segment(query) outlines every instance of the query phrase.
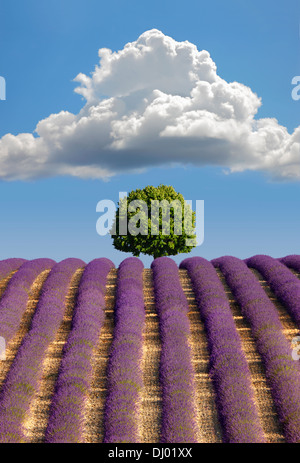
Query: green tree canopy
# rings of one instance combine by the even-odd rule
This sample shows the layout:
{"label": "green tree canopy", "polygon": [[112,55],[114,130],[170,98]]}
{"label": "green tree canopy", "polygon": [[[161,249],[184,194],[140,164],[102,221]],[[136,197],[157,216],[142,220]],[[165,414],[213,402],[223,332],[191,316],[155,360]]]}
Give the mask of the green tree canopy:
{"label": "green tree canopy", "polygon": [[196,245],[195,232],[195,213],[185,201],[182,195],[174,190],[172,186],[159,185],[158,187],[150,186],[130,192],[128,196],[119,201],[114,222],[110,232],[113,239],[114,247],[118,250],[131,253],[135,256],[139,256],[141,253],[153,256],[154,258],[190,252]]}

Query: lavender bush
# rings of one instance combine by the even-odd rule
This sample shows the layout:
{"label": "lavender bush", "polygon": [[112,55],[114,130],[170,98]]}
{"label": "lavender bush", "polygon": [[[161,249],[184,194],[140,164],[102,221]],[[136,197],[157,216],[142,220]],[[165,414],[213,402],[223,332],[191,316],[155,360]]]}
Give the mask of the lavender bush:
{"label": "lavender bush", "polygon": [[186,269],[191,279],[198,307],[206,329],[210,354],[210,372],[216,392],[218,410],[223,430],[225,442],[236,443],[249,443],[266,442],[258,414],[257,408],[254,402],[254,396],[250,373],[247,361],[244,354],[228,300],[223,286],[212,264],[202,257],[186,258],[179,267]]}
{"label": "lavender bush", "polygon": [[66,259],[53,267],[43,287],[36,311],[33,317],[30,329],[24,338],[7,376],[0,394],[0,442],[16,443],[25,441],[22,429],[22,424],[35,394],[38,390],[39,382],[42,372],[43,361],[48,347],[55,338],[56,333],[62,321],[65,309],[65,301],[73,274],[79,268],[84,266],[84,262],[78,259]]}
{"label": "lavender bush", "polygon": [[4,260],[0,261],[0,281],[6,278],[10,275],[11,272],[18,270],[21,265],[26,262],[26,260],[21,258],[11,258]]}
{"label": "lavender bush", "polygon": [[250,258],[245,261],[249,267],[254,268],[260,272],[267,282],[277,297],[285,306],[295,323],[300,327],[300,281],[284,264],[290,263],[295,264],[296,259],[289,256],[280,262],[276,259],[265,255],[258,255]]}
{"label": "lavender bush", "polygon": [[300,255],[289,255],[285,257],[277,260],[281,261],[284,264],[292,269],[293,269],[298,272],[300,272]]}
{"label": "lavender bush", "polygon": [[138,259],[134,257],[125,259],[120,265],[118,271],[117,288],[115,308],[115,322],[114,335],[109,358],[107,373],[107,394],[104,413],[104,443],[132,443],[139,442],[139,432],[138,423],[140,394],[143,386],[143,376],[141,367],[143,340],[143,332],[145,324],[145,316],[143,290],[143,263]]}
{"label": "lavender bush", "polygon": [[93,352],[98,343],[100,333],[105,317],[105,296],[107,276],[114,265],[110,260],[103,258],[94,260],[88,264],[84,271],[79,287],[77,301],[72,322],[72,328],[63,351],[63,355],[55,390],[51,405],[50,414],[45,440],[48,443],[74,443],[83,442],[85,403],[91,387],[92,377],[92,364]]}
{"label": "lavender bush", "polygon": [[18,271],[12,277],[0,301],[0,335],[5,339],[7,344],[11,340],[18,330],[23,315],[26,309],[30,289],[34,281],[40,273],[47,269],[52,268],[55,263],[52,259],[37,259],[36,260],[28,261],[22,264]]}
{"label": "lavender bush", "polygon": [[[250,323],[252,333],[256,341],[257,348],[262,358],[265,368],[266,375],[277,411],[287,442],[300,442],[300,374],[298,364],[292,358],[290,346],[282,331],[282,326],[276,308],[270,300],[254,275],[244,262],[234,257],[223,257],[213,261],[214,265],[220,268],[237,301],[240,305],[243,314]],[[257,263],[260,259],[254,258],[249,260],[249,265]]]}
{"label": "lavender bush", "polygon": [[181,286],[177,266],[173,260],[167,257],[161,257],[154,260],[151,266],[153,273],[155,301],[159,318],[162,347],[160,363],[160,380],[162,388],[162,410],[161,443],[192,443],[197,441],[194,372],[192,364],[192,356],[189,344],[190,326],[187,314],[189,309],[188,303]]}

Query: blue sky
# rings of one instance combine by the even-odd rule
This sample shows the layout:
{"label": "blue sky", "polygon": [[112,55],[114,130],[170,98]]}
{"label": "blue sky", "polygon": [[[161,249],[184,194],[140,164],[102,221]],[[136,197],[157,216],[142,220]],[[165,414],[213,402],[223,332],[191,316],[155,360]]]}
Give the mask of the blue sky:
{"label": "blue sky", "polygon": [[[0,101],[0,138],[8,134],[33,133],[38,122],[63,110],[77,115],[86,102],[73,90],[79,84],[72,81],[80,72],[88,76],[99,63],[98,49],[122,50],[127,43],[136,41],[146,30],[157,29],[177,42],[187,41],[195,45],[199,51],[207,50],[217,67],[217,74],[227,82],[236,81],[250,88],[262,101],[255,118],[276,118],[280,126],[286,127],[290,135],[300,125],[299,114],[300,101],[291,99],[292,77],[300,75],[299,2],[244,1],[240,0],[203,2],[199,1],[154,1],[150,2],[114,0],[108,3],[90,0],[83,3],[76,0],[39,0],[15,1],[1,0],[0,59],[0,75],[6,79],[7,89],[6,101]],[[114,251],[110,237],[101,237],[96,234],[96,203],[102,199],[118,200],[118,192],[161,183],[171,184],[188,199],[205,199],[205,240],[203,245],[195,249],[190,255],[201,255],[209,259],[228,254],[243,258],[260,252],[277,257],[293,253],[300,253],[299,238],[300,214],[300,179],[280,175],[280,167],[260,168],[224,175],[224,166],[193,165],[189,162],[184,166],[171,168],[167,165],[152,165],[148,161],[144,173],[118,172],[107,180],[64,175],[55,171],[47,178],[45,172],[24,180],[20,177],[12,180],[10,174],[5,174],[0,182],[0,228],[1,258],[18,257],[32,258],[46,256],[58,260],[71,256],[79,257],[87,261],[100,256],[110,257],[116,264],[129,255]],[[148,266],[152,258],[145,257],[144,262]],[[16,170],[20,170],[20,163],[16,160]],[[175,259],[179,261],[186,255],[180,255]]]}

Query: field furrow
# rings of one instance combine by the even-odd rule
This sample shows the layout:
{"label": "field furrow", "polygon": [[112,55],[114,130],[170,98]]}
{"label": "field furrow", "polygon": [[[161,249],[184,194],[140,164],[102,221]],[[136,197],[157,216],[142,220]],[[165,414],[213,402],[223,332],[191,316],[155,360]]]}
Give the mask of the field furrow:
{"label": "field furrow", "polygon": [[6,340],[5,360],[0,360],[0,442],[21,442],[154,443],[196,442],[203,443],[239,442],[265,442],[272,443],[299,442],[300,376],[297,341],[300,333],[300,256],[295,255],[280,259],[260,255],[244,260],[227,256],[211,261],[198,257],[184,259],[179,268],[172,259],[165,257],[154,260],[150,269],[145,269],[138,258],[125,259],[117,270],[109,259],[96,259],[87,265],[79,259],[67,259],[57,264],[52,259],[8,259],[0,262],[0,336]]}
{"label": "field furrow", "polygon": [[143,354],[142,349],[145,317],[143,293],[143,263],[135,257],[131,257],[124,260],[119,266],[118,273],[116,298],[114,319],[115,323],[114,332],[107,369],[107,392],[104,413],[104,443],[110,443],[127,442],[136,443],[141,441],[139,421],[141,391],[143,388],[143,376],[141,368]]}
{"label": "field furrow", "polygon": [[24,424],[24,432],[27,442],[36,443],[40,443],[44,442],[45,433],[49,417],[49,412],[60,365],[61,363],[63,349],[70,331],[72,321],[72,317],[80,280],[85,269],[79,268],[74,274],[71,281],[65,301],[65,310],[63,318],[54,340],[47,349],[46,355],[42,367],[42,372],[39,389],[30,407],[30,411]]}
{"label": "field furrow", "polygon": [[[255,269],[261,273],[264,278],[268,283],[280,302],[283,304],[300,330],[300,281],[285,264],[269,256],[261,255],[257,255],[245,260],[248,266],[248,267]],[[298,265],[300,266],[300,259],[293,259],[292,262],[287,258],[282,260],[293,267],[292,268],[299,270]]]}
{"label": "field furrow", "polygon": [[114,325],[114,312],[116,291],[117,273],[117,269],[111,269],[107,278],[105,301],[105,318],[103,327],[100,334],[99,341],[92,363],[93,371],[93,376],[91,390],[87,398],[85,427],[84,432],[84,441],[88,443],[101,443],[104,438],[104,433],[103,420],[105,403],[107,392],[107,383],[106,379],[107,367],[111,345],[113,339]]}
{"label": "field furrow", "polygon": [[197,442],[199,434],[199,429],[197,419],[195,384],[195,373],[192,360],[192,353],[190,345],[190,326],[188,315],[189,306],[180,283],[178,268],[174,261],[166,256],[160,259],[154,260],[152,264],[154,289],[156,307],[159,319],[160,336],[162,345],[160,363],[160,371],[159,375],[162,391],[162,414],[160,442],[188,443]]}
{"label": "field furrow", "polygon": [[[48,349],[54,341],[64,316],[68,291],[74,274],[77,270],[85,265],[83,261],[76,259],[67,259],[54,265],[42,289],[35,313],[32,318],[29,331],[25,335],[14,360],[4,381],[0,395],[0,418],[1,442],[15,443],[22,442],[28,442],[24,425],[30,417],[31,406],[40,389],[43,367]],[[10,325],[6,324],[7,333]]]}
{"label": "field furrow", "polygon": [[250,324],[242,314],[240,306],[236,301],[231,290],[226,282],[225,277],[219,269],[215,269],[223,285],[231,306],[232,313],[236,324],[236,328],[241,338],[242,346],[244,352],[249,366],[255,393],[255,400],[257,405],[260,418],[267,442],[274,443],[281,443],[285,441],[279,422],[275,406],[267,379],[265,373],[265,369],[260,355],[257,349],[254,337],[252,336]]}
{"label": "field furrow", "polygon": [[[7,344],[9,343],[19,330],[22,318],[26,310],[30,290],[34,282],[41,272],[50,269],[54,266],[55,262],[51,259],[43,258],[24,262],[15,273],[10,280],[0,301],[0,336],[4,338]],[[0,264],[3,265],[3,260]]]}
{"label": "field furrow", "polygon": [[182,287],[189,304],[189,310],[188,315],[190,323],[190,329],[191,333],[190,344],[192,352],[192,360],[195,372],[195,385],[197,413],[197,418],[199,429],[199,442],[212,443],[218,443],[222,442],[222,429],[218,417],[215,392],[213,386],[209,373],[209,355],[207,337],[204,325],[201,319],[192,287],[191,280],[186,270],[180,269],[179,273]]}
{"label": "field furrow", "polygon": [[0,391],[1,391],[3,383],[15,358],[18,351],[22,342],[30,327],[31,321],[35,312],[39,299],[42,288],[51,270],[44,270],[44,271],[40,273],[34,281],[29,291],[26,309],[21,320],[19,328],[16,334],[6,346],[5,356],[5,360],[0,361]]}
{"label": "field furrow", "polygon": [[265,290],[266,294],[275,306],[278,312],[280,321],[281,321],[284,334],[290,343],[293,338],[299,334],[299,329],[284,305],[278,299],[268,283],[259,271],[255,269],[251,269],[253,273],[258,279],[263,289]]}
{"label": "field furrow", "polygon": [[[252,333],[255,338],[257,348],[263,360],[266,374],[279,419],[286,441],[291,443],[299,442],[300,436],[300,421],[299,417],[300,405],[300,374],[298,364],[293,360],[291,347],[284,334],[277,310],[264,291],[256,277],[242,260],[227,256],[213,261],[214,265],[221,270],[237,301],[240,305],[243,314],[250,323]],[[266,263],[265,256],[257,256],[250,259],[251,263],[265,264],[269,271],[273,274],[268,262]],[[275,265],[284,266],[274,259]]]}
{"label": "field furrow", "polygon": [[144,300],[146,316],[143,349],[143,374],[144,388],[142,392],[141,411],[142,443],[154,443],[159,442],[160,438],[161,419],[162,407],[161,386],[159,380],[159,369],[161,350],[161,344],[159,330],[159,322],[155,304],[153,285],[152,269],[144,269],[143,278],[144,276]]}
{"label": "field furrow", "polygon": [[186,269],[191,279],[198,307],[207,333],[210,356],[210,374],[212,378],[216,394],[216,399],[218,414],[223,430],[223,441],[231,443],[258,442],[266,442],[256,403],[250,370],[241,342],[231,310],[227,295],[212,263],[199,257],[185,259],[179,266]]}
{"label": "field furrow", "polygon": [[0,300],[3,295],[12,277],[17,271],[18,270],[13,270],[15,271],[10,272],[8,276],[5,277],[0,280]]}

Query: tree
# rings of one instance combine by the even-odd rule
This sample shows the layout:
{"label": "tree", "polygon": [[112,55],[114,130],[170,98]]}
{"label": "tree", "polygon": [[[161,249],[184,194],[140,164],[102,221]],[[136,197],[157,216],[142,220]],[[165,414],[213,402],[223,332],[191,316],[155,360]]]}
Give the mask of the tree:
{"label": "tree", "polygon": [[172,186],[159,185],[158,187],[148,186],[143,189],[138,189],[129,193],[128,197],[120,199],[116,213],[114,222],[110,232],[113,239],[114,247],[118,250],[125,252],[130,252],[135,256],[139,256],[141,253],[151,255],[155,258],[163,256],[175,255],[179,253],[189,253],[196,245],[195,234],[195,213],[185,201],[183,195],[176,192]]}

